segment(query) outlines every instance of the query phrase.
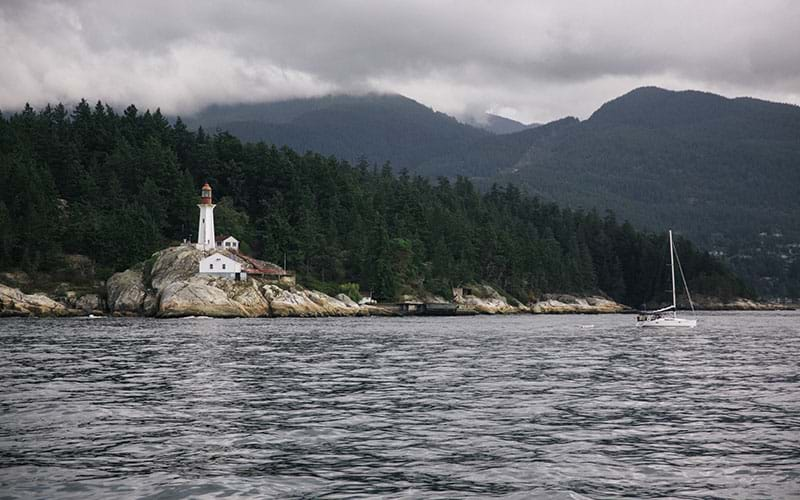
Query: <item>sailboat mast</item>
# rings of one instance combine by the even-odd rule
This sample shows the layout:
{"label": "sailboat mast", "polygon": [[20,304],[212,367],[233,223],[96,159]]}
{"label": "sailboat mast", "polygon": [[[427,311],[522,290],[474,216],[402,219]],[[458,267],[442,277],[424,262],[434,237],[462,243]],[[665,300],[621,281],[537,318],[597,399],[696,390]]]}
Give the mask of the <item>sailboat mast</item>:
{"label": "sailboat mast", "polygon": [[677,309],[676,298],[675,275],[674,270],[674,251],[672,231],[670,229],[669,232],[670,259],[671,277],[672,288],[673,308],[673,314],[675,314],[675,310]]}

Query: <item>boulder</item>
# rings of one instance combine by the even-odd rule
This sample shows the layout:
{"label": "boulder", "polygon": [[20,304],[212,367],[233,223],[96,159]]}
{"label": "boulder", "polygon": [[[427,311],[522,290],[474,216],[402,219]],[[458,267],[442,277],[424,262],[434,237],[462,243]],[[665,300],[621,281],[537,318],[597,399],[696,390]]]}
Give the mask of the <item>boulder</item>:
{"label": "boulder", "polygon": [[318,291],[312,290],[303,290],[303,292],[308,298],[322,309],[323,315],[330,316],[350,316],[358,314],[359,308],[357,307],[353,308],[343,301]]}
{"label": "boulder", "polygon": [[71,290],[64,291],[59,290],[64,285],[63,283],[55,290],[55,298],[64,305],[68,308],[77,309],[77,304],[78,296],[76,292]]}
{"label": "boulder", "polygon": [[269,315],[269,304],[258,288],[258,282],[251,280],[244,282],[232,282],[228,280],[221,280],[225,282],[222,285],[227,292],[229,298],[239,304],[246,312],[246,317],[263,317]]}
{"label": "boulder", "polygon": [[190,279],[198,273],[199,263],[205,256],[204,252],[188,245],[183,245],[167,248],[155,253],[145,265],[145,269],[149,276],[149,286],[156,290],[160,290],[173,283]]}
{"label": "boulder", "polygon": [[531,311],[535,313],[547,313],[551,314],[556,313],[587,313],[591,314],[600,313],[617,313],[627,311],[627,307],[612,300],[599,296],[580,297],[564,294],[545,294],[536,302],[531,305]]}
{"label": "boulder", "polygon": [[4,285],[0,285],[0,317],[17,316],[66,316],[72,314],[64,305],[42,294],[25,294],[18,289],[9,287]]}
{"label": "boulder", "polygon": [[323,309],[303,293],[298,293],[297,289],[289,290],[285,290],[275,285],[267,284],[262,287],[262,291],[264,296],[269,303],[271,315],[279,317],[295,316],[306,317],[323,316]]}
{"label": "boulder", "polygon": [[159,296],[157,292],[150,290],[146,295],[143,302],[142,307],[142,311],[145,316],[156,316],[158,312],[159,308]]}
{"label": "boulder", "polygon": [[280,317],[291,316],[311,317],[318,316],[351,316],[361,314],[361,309],[357,304],[353,306],[344,301],[329,296],[321,292],[294,287],[286,290],[275,285],[267,284],[262,287],[263,295],[269,303],[271,315]]}
{"label": "boulder", "polygon": [[143,304],[146,294],[145,287],[143,281],[142,269],[133,268],[120,273],[115,274],[109,278],[106,285],[109,311],[115,314],[141,314],[143,311]]}
{"label": "boulder", "polygon": [[459,295],[454,298],[454,302],[460,306],[460,310],[467,312],[474,312],[484,314],[509,314],[529,311],[527,307],[516,301],[512,304],[502,295],[490,286],[484,285],[470,285],[471,294],[465,295]]}
{"label": "boulder", "polygon": [[351,308],[360,308],[359,304],[353,300],[347,295],[343,293],[339,293],[334,297],[346,307]]}
{"label": "boulder", "polygon": [[161,290],[157,316],[164,317],[199,316],[226,317],[255,317],[268,315],[269,305],[264,298],[258,291],[254,283],[236,283],[221,279],[198,276],[186,281],[178,281],[170,284]]}
{"label": "boulder", "polygon": [[87,314],[102,314],[104,308],[103,306],[103,302],[100,296],[96,294],[85,294],[75,300],[75,308]]}

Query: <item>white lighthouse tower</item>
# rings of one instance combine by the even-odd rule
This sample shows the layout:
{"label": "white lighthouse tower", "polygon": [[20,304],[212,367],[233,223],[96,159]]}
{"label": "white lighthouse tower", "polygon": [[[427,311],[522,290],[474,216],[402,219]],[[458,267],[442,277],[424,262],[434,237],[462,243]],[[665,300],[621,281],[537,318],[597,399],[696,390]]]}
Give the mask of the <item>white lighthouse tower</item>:
{"label": "white lighthouse tower", "polygon": [[212,190],[209,184],[205,183],[201,189],[201,201],[198,205],[200,211],[199,218],[198,235],[196,247],[202,250],[213,250],[216,246],[214,220],[214,210],[215,206],[212,202]]}

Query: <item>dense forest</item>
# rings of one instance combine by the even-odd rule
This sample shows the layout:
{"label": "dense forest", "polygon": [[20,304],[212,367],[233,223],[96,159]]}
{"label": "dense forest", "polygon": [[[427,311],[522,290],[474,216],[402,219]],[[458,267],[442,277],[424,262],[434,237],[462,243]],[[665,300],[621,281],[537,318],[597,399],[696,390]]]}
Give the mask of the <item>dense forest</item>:
{"label": "dense forest", "polygon": [[[532,198],[513,186],[493,186],[482,194],[466,178],[431,180],[363,161],[352,164],[337,159],[264,144],[246,144],[226,132],[190,131],[179,118],[173,126],[159,111],[141,113],[132,105],[120,113],[99,101],[94,107],[83,101],[70,111],[60,104],[36,111],[29,106],[10,116],[0,115],[0,238],[0,270],[50,271],[59,267],[68,253],[91,256],[105,276],[144,259],[153,251],[195,236],[199,186],[208,181],[214,188],[218,234],[235,234],[253,256],[282,263],[285,256],[289,268],[298,271],[300,281],[322,286],[351,282],[385,300],[422,289],[447,296],[452,285],[474,282],[487,282],[522,300],[543,292],[604,292],[622,302],[634,305],[661,300],[667,280],[665,236],[638,232],[628,223],[619,223],[612,214],[569,210]],[[752,294],[724,265],[679,237],[678,248],[690,287],[696,292],[726,297]]]}
{"label": "dense forest", "polygon": [[223,129],[245,141],[285,144],[299,151],[310,150],[355,162],[361,157],[380,164],[389,159],[397,171],[403,169],[432,178],[465,176],[484,192],[494,184],[514,183],[544,201],[557,202],[561,207],[610,209],[639,228],[659,231],[671,228],[681,232],[702,248],[717,253],[762,294],[775,297],[800,296],[800,226],[796,214],[800,212],[800,107],[746,98],[731,99],[697,90],[676,92],[645,86],[605,103],[587,120],[564,118],[533,129],[503,118],[471,124],[509,133],[495,135],[462,124],[415,101],[398,95],[331,96],[262,103],[209,106],[185,122],[212,130]]}
{"label": "dense forest", "polygon": [[[718,95],[694,91],[674,92],[652,87],[637,89],[603,105],[586,121],[568,118],[514,134],[486,137],[469,146],[430,160],[417,167],[416,173],[427,175],[465,175],[483,189],[494,183],[514,183],[546,201],[555,201],[562,206],[610,209],[641,228],[673,228],[681,231],[703,248],[717,251],[764,294],[781,297],[800,295],[800,162],[800,107],[745,98],[728,99]],[[764,236],[781,235],[774,241]]]}

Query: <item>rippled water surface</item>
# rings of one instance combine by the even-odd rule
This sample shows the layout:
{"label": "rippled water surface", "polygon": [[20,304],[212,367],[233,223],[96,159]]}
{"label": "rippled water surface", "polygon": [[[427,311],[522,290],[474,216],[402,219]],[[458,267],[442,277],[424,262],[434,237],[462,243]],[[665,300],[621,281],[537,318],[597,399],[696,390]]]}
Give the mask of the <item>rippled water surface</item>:
{"label": "rippled water surface", "polygon": [[210,320],[204,319],[160,320],[132,319],[0,320],[0,497],[34,498],[179,497],[491,497],[528,498],[679,497],[790,498],[800,496],[800,313],[727,313],[702,315],[695,330],[643,331],[632,327],[632,316],[517,316],[511,317]]}

